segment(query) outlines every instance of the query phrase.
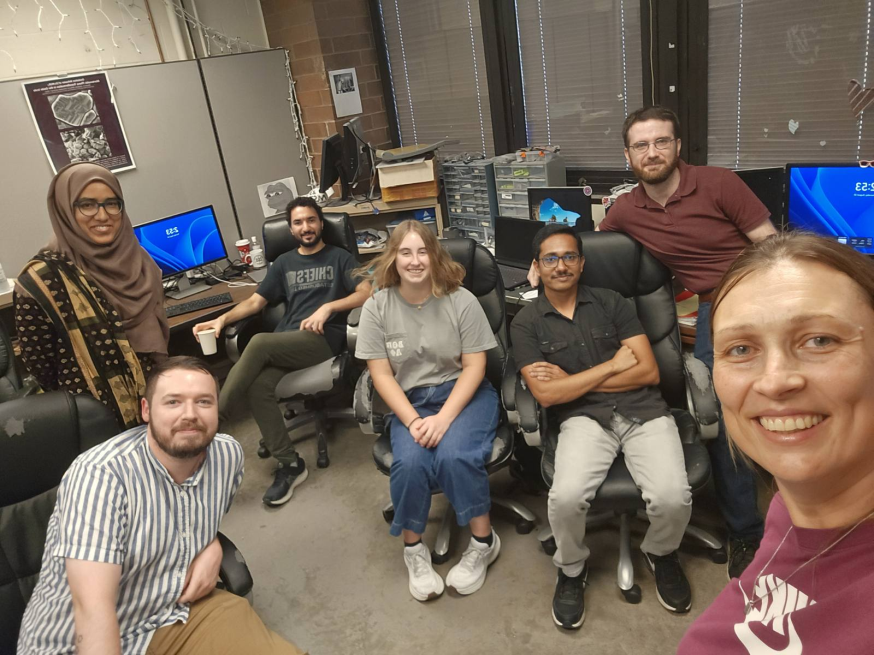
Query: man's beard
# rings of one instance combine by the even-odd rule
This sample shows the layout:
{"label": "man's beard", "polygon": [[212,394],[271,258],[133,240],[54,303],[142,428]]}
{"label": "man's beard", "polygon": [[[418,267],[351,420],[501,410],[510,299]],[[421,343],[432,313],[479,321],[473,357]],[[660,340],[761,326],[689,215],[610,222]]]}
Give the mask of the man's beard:
{"label": "man's beard", "polygon": [[645,168],[646,164],[642,163],[631,166],[637,178],[643,182],[654,185],[663,183],[669,178],[678,167],[679,157],[675,154],[672,159],[665,158],[665,162],[660,169],[653,171],[649,171]]}
{"label": "man's beard", "polygon": [[305,244],[308,247],[312,247],[318,245],[322,238],[322,234],[320,233],[315,235],[314,239],[310,242],[306,243],[304,241],[305,235],[302,234],[299,240],[301,244]]}
{"label": "man's beard", "polygon": [[[177,459],[190,459],[198,456],[205,452],[215,435],[208,435],[205,426],[198,422],[188,423],[171,429],[171,434],[168,436],[154,429],[154,425],[150,427],[152,436],[160,449],[168,455]],[[194,441],[188,439],[182,444],[174,444],[173,437],[176,432],[190,429],[198,429],[201,433],[201,437]]]}

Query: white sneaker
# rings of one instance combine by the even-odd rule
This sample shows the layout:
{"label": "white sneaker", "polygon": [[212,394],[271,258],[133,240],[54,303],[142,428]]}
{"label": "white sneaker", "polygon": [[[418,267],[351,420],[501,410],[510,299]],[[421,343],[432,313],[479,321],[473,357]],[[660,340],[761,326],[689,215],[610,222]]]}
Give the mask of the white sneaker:
{"label": "white sneaker", "polygon": [[489,546],[476,540],[471,537],[469,546],[462,556],[461,560],[451,569],[446,578],[446,584],[455,589],[459,594],[466,595],[472,594],[482,587],[486,579],[487,569],[498,557],[501,547],[500,539],[494,530],[492,530],[493,544]]}
{"label": "white sneaker", "polygon": [[414,547],[404,547],[404,560],[409,572],[409,589],[412,596],[422,602],[439,597],[444,591],[444,582],[441,577],[432,567],[430,550],[424,543],[420,543]]}

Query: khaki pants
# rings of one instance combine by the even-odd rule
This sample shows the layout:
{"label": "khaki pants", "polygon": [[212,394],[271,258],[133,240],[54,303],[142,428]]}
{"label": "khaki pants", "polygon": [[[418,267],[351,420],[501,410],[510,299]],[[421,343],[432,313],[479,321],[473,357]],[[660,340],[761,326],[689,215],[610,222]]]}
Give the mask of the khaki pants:
{"label": "khaki pants", "polygon": [[222,590],[215,590],[208,595],[192,604],[187,623],[179,622],[157,629],[150,643],[146,655],[302,655],[306,654],[267,628],[246,600]]}

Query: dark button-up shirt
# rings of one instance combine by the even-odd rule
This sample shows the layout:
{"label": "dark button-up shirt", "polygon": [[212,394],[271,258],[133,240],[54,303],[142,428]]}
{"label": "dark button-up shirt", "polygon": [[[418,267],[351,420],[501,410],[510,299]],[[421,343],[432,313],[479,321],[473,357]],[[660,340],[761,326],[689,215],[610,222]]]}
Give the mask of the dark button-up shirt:
{"label": "dark button-up shirt", "polygon": [[[572,321],[555,309],[544,294],[518,313],[511,324],[511,339],[517,370],[539,361],[545,361],[558,366],[571,375],[584,371],[612,359],[621,346],[620,342],[645,333],[631,302],[612,290],[579,286],[577,304]],[[635,422],[641,423],[668,415],[669,410],[658,389],[652,385],[630,391],[610,393],[592,391],[573,401],[554,406],[559,422],[575,416],[589,416],[607,430],[614,411]]]}

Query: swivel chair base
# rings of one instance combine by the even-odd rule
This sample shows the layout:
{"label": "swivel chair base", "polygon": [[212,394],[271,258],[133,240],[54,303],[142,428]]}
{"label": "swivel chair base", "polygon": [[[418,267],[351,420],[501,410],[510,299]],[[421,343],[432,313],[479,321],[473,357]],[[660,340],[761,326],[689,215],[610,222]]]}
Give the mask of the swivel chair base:
{"label": "swivel chair base", "polygon": [[[631,518],[637,518],[648,522],[648,518],[644,510],[639,510],[634,516],[628,513],[615,513],[611,511],[590,512],[586,521],[587,530],[609,523],[618,516],[619,520],[619,561],[617,569],[617,585],[628,603],[635,604],[641,601],[641,591],[639,585],[634,583],[634,569],[631,548]],[[684,534],[709,549],[709,557],[714,563],[723,564],[727,561],[727,552],[722,542],[708,532],[696,526],[688,524]],[[539,531],[537,537],[545,553],[551,556],[555,554],[557,548],[551,526],[547,525]]]}
{"label": "swivel chair base", "polygon": [[[438,564],[445,563],[449,558],[449,550],[453,521],[455,514],[453,508],[449,505],[441,520],[441,524],[433,546],[431,558],[433,563]],[[505,498],[492,497],[491,504],[510,510],[516,517],[515,526],[517,534],[529,534],[535,526],[536,516],[524,506],[516,501]],[[383,517],[389,525],[394,519],[394,507],[390,501],[382,510]]]}
{"label": "swivel chair base", "polygon": [[[316,427],[317,445],[318,454],[317,459],[317,468],[327,468],[330,463],[327,446],[327,439],[331,420],[348,418],[354,419],[354,410],[350,408],[336,409],[307,408],[305,404],[305,411],[299,413],[294,410],[289,402],[284,416],[287,429],[290,432],[314,421]],[[263,440],[260,439],[257,453],[259,458],[265,459],[270,457],[270,452]]]}

